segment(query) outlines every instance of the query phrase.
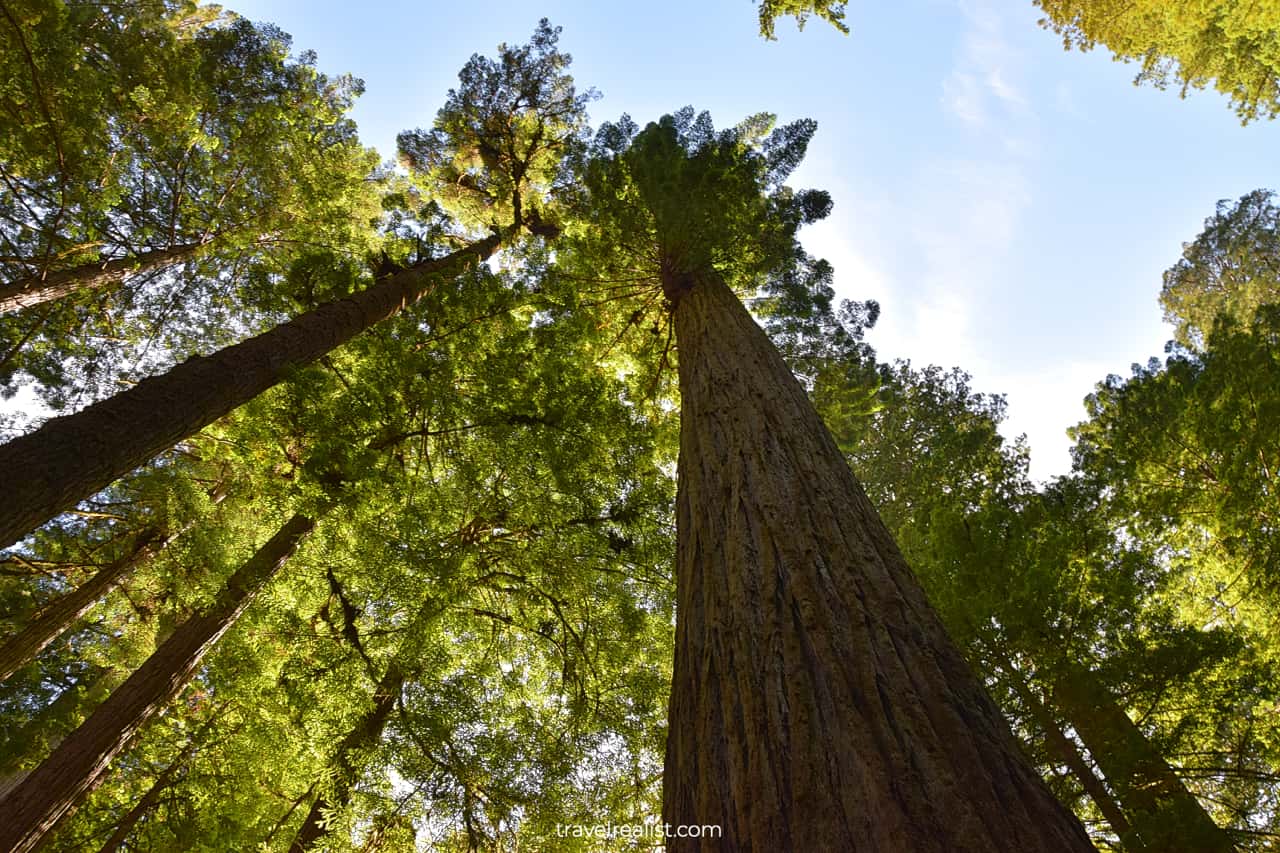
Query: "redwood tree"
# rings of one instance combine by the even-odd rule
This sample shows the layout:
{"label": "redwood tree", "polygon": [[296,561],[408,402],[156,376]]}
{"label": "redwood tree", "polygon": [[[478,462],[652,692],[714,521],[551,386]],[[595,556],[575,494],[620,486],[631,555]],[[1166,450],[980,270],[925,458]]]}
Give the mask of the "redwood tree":
{"label": "redwood tree", "polygon": [[462,87],[451,92],[433,131],[401,135],[406,163],[431,179],[453,181],[462,224],[491,232],[442,257],[427,258],[385,275],[362,291],[326,303],[267,332],[207,356],[196,357],[75,414],[51,420],[36,431],[0,446],[0,481],[7,483],[6,501],[0,511],[0,546],[6,545],[286,378],[289,374],[419,300],[443,279],[460,279],[525,229],[548,236],[557,230],[545,221],[545,204],[554,190],[564,146],[581,124],[585,96],[578,96],[565,70],[570,58],[556,50],[557,31],[543,20],[528,47],[502,47],[498,62],[475,55],[461,73]]}
{"label": "redwood tree", "polygon": [[293,516],[228,579],[225,587],[214,602],[182,623],[164,643],[100,706],[3,800],[4,819],[0,824],[0,849],[16,853],[35,850],[59,821],[100,784],[113,759],[128,746],[144,725],[179,694],[192,678],[206,654],[311,533],[316,522],[301,514]]}
{"label": "redwood tree", "polygon": [[818,284],[815,310],[823,310],[821,284],[801,272],[823,268],[807,262],[794,241],[799,224],[825,215],[831,203],[824,193],[794,193],[781,184],[802,155],[814,125],[800,122],[767,136],[772,117],[757,116],[732,131],[715,133],[708,118],[687,110],[637,133],[630,120],[603,129],[587,177],[594,203],[591,231],[580,236],[581,255],[617,279],[623,274],[662,288],[678,348],[681,424],[677,520],[678,529],[676,650],[664,784],[664,822],[670,826],[719,825],[720,837],[668,838],[669,850],[1091,850],[1091,844],[1077,820],[1057,802],[1022,755],[989,698],[963,661],[796,378],[729,285],[758,286],[793,301]]}

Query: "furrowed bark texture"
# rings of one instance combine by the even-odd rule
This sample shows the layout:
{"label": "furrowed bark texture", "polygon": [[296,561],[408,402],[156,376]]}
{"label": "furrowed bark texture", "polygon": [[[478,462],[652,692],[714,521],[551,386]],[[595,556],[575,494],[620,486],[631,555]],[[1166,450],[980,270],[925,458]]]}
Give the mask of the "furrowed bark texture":
{"label": "furrowed bark texture", "polygon": [[148,528],[138,535],[130,552],[101,568],[88,580],[70,592],[46,606],[26,627],[0,645],[0,681],[7,679],[17,670],[35,658],[51,643],[60,636],[137,565],[167,545],[168,541],[155,528]]}
{"label": "furrowed bark texture", "polygon": [[1068,666],[1066,672],[1053,685],[1052,702],[1070,723],[1098,765],[1118,800],[1140,845],[1136,848],[1148,853],[1180,853],[1193,850],[1199,853],[1228,853],[1236,849],[1229,835],[1215,823],[1142,730],[1134,723],[1092,672],[1080,666]]}
{"label": "furrowed bark texture", "polygon": [[422,297],[435,279],[432,274],[459,274],[491,256],[501,243],[501,236],[495,235],[449,255],[390,276],[358,294],[326,304],[262,334],[208,356],[196,357],[72,415],[53,419],[34,432],[0,446],[0,480],[5,492],[0,508],[0,547],[6,546],[148,460],[282,381],[289,371],[308,364]]}
{"label": "furrowed bark texture", "polygon": [[42,763],[0,803],[0,849],[9,853],[26,853],[37,848],[59,822],[102,781],[113,759],[125,748],[147,722],[177,696],[193,676],[204,657],[313,530],[314,520],[296,514],[231,577],[217,599],[201,613],[188,619]]}
{"label": "furrowed bark texture", "polygon": [[31,276],[0,285],[0,314],[12,312],[64,298],[82,289],[89,290],[103,289],[123,283],[129,278],[181,262],[193,257],[203,244],[193,243],[179,245],[166,249],[158,249],[129,257],[89,263],[39,276]]}
{"label": "furrowed bark texture", "polygon": [[405,673],[393,663],[377,686],[374,697],[374,706],[368,710],[338,745],[333,762],[334,777],[331,789],[327,795],[323,792],[315,799],[302,826],[290,846],[289,853],[304,853],[315,848],[317,844],[331,829],[323,822],[332,812],[343,809],[350,800],[350,793],[360,774],[359,758],[378,744],[405,682]]}
{"label": "furrowed bark texture", "polygon": [[675,309],[682,415],[677,511],[678,529],[676,654],[664,783],[664,822],[672,826],[719,824],[720,838],[667,839],[670,851],[854,851],[972,853],[1094,850],[1077,818],[1057,802],[1019,750],[997,711],[961,658],[802,389],[768,339],[718,275],[704,274],[680,297]]}

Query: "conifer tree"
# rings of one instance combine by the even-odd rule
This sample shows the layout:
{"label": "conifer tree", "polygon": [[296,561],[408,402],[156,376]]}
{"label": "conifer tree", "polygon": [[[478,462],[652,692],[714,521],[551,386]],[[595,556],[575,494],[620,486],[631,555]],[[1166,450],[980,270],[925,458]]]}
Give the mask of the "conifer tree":
{"label": "conifer tree", "polygon": [[593,215],[581,265],[658,289],[670,309],[678,353],[681,412],[678,524],[676,660],[669,715],[662,819],[671,826],[720,825],[722,838],[668,838],[670,850],[739,849],[1089,850],[1092,846],[1076,819],[1055,800],[1017,748],[998,712],[962,659],[794,376],[729,285],[795,287],[805,261],[794,242],[797,227],[826,214],[831,202],[824,193],[794,193],[781,183],[800,159],[814,126],[801,122],[770,135],[767,115],[720,134],[690,110],[637,131],[629,121],[603,129],[587,172]]}
{"label": "conifer tree", "polygon": [[490,233],[442,256],[416,260],[359,291],[317,307],[269,331],[208,356],[199,356],[73,415],[52,419],[38,430],[0,446],[0,478],[13,485],[0,515],[0,542],[9,543],[276,384],[294,370],[313,361],[418,300],[437,285],[457,280],[528,229],[545,232],[549,228],[535,204],[555,188],[561,146],[578,130],[583,102],[563,70],[569,59],[555,50],[556,34],[544,20],[530,47],[505,48],[498,63],[476,55],[462,72],[463,88],[452,95],[437,122],[440,130],[426,137],[419,133],[409,162],[430,169],[447,168],[458,172],[460,184],[476,186],[473,197],[495,208],[484,222]]}

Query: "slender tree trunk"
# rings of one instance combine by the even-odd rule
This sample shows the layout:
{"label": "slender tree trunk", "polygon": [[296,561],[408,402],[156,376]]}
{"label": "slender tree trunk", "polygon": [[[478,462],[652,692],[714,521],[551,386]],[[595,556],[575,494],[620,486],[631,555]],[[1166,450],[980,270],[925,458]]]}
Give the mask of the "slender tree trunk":
{"label": "slender tree trunk", "polygon": [[204,243],[179,244],[170,248],[153,250],[129,257],[88,263],[66,269],[19,279],[0,285],[0,314],[12,312],[64,298],[80,290],[97,290],[121,284],[130,278],[182,262],[194,256]]}
{"label": "slender tree trunk", "polygon": [[[167,547],[195,524],[194,520],[188,522],[175,532],[166,534],[154,526],[145,528],[135,536],[131,551],[102,568],[87,581],[69,593],[47,605],[27,626],[0,645],[0,682],[4,681],[20,668],[36,658],[46,647],[69,629],[98,601],[138,566]],[[210,492],[210,499],[216,504],[225,499],[226,493],[219,485]]]}
{"label": "slender tree trunk", "polygon": [[0,446],[0,483],[5,483],[6,495],[0,507],[0,546],[8,545],[46,521],[283,380],[290,371],[311,362],[424,296],[437,275],[461,274],[495,253],[502,237],[496,234],[444,257],[385,278],[358,294],[329,302],[267,332],[213,354],[192,359],[72,415],[53,419],[34,432]]}
{"label": "slender tree trunk", "polygon": [[189,682],[208,651],[233,624],[263,586],[274,576],[315,527],[312,519],[296,514],[231,577],[217,599],[200,613],[187,619],[111,696],[0,804],[0,850],[22,853],[34,850],[63,817],[100,783],[112,761],[154,715],[164,708]]}
{"label": "slender tree trunk", "polygon": [[1051,755],[1063,764],[1076,779],[1125,846],[1126,853],[1145,853],[1145,849],[1133,831],[1119,804],[1090,766],[1074,741],[1066,735],[1050,710],[1040,699],[1032,688],[1023,681],[1019,672],[1010,665],[1006,669],[1016,691],[1037,725],[1044,733],[1047,747]]}
{"label": "slender tree trunk", "polygon": [[668,838],[669,851],[972,851],[1086,851],[1094,849],[1076,818],[1056,800],[1020,751],[995,707],[964,663],[808,399],[766,336],[719,276],[710,272],[667,289],[674,301],[682,411],[677,517],[678,527],[676,654],[664,780],[664,820],[673,834],[688,825],[719,825],[720,837]]}
{"label": "slender tree trunk", "polygon": [[1074,729],[1098,765],[1115,795],[1145,853],[1181,853],[1192,850],[1202,853],[1227,853],[1236,849],[1228,834],[1216,824],[1143,732],[1129,717],[1094,673],[1076,664],[1066,664],[1062,673],[1053,683],[1051,702]]}
{"label": "slender tree trunk", "polygon": [[186,767],[191,757],[204,741],[204,737],[218,720],[219,714],[215,713],[203,723],[198,730],[189,737],[185,745],[156,778],[146,792],[130,810],[116,825],[112,834],[97,853],[117,853],[139,823],[157,804],[161,794],[173,785],[179,775]]}
{"label": "slender tree trunk", "polygon": [[331,829],[323,823],[331,813],[345,807],[349,801],[352,788],[358,780],[360,772],[359,758],[378,744],[405,682],[406,674],[393,662],[375,689],[373,707],[367,710],[338,745],[333,761],[334,776],[331,787],[326,794],[323,788],[314,801],[302,826],[289,847],[290,853],[303,853],[312,849]]}
{"label": "slender tree trunk", "polygon": [[129,552],[101,568],[88,580],[72,591],[52,602],[38,613],[27,626],[0,645],[0,681],[4,681],[20,668],[36,658],[46,647],[60,636],[137,565],[146,560],[168,544],[168,537],[163,537],[157,528],[150,527],[143,530],[137,535]]}

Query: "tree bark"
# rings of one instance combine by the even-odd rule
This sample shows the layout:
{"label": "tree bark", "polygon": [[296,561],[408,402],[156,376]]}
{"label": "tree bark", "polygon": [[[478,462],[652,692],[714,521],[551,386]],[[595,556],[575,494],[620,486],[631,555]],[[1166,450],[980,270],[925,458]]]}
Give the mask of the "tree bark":
{"label": "tree bark", "polygon": [[674,298],[682,410],[677,516],[678,531],[676,652],[664,782],[664,821],[675,834],[682,825],[719,825],[720,837],[668,838],[668,850],[801,851],[1093,851],[1078,820],[1056,800],[1022,754],[995,707],[968,669],[803,391],[767,338],[718,274],[709,272],[667,289]]}
{"label": "tree bark", "polygon": [[0,645],[0,683],[9,678],[12,674],[38,656],[46,647],[60,636],[137,565],[144,561],[167,545],[172,537],[162,537],[158,528],[148,527],[138,534],[129,552],[98,570],[91,578],[70,592],[44,607],[27,626]]}
{"label": "tree bark", "polygon": [[1228,834],[1215,823],[1141,729],[1135,724],[1093,672],[1077,664],[1067,663],[1053,683],[1051,702],[1075,730],[1114,792],[1144,853],[1181,853],[1192,849],[1204,853],[1228,853],[1237,849]]}
{"label": "tree bark", "polygon": [[217,599],[200,613],[187,619],[107,700],[40,765],[0,803],[0,850],[23,853],[36,849],[58,823],[101,782],[112,761],[154,715],[164,708],[190,681],[204,657],[313,530],[314,520],[296,514],[231,577]]}
{"label": "tree bark", "polygon": [[377,686],[374,696],[374,706],[367,711],[338,745],[333,761],[334,778],[327,794],[323,788],[314,801],[302,826],[289,847],[289,853],[303,853],[312,849],[331,830],[324,822],[332,813],[345,807],[349,801],[352,788],[358,780],[360,772],[359,757],[379,744],[388,720],[402,691],[406,675],[396,664],[392,662]]}
{"label": "tree bark", "polygon": [[1008,661],[1005,669],[1015,690],[1035,722],[1042,730],[1050,754],[1063,764],[1076,779],[1125,846],[1126,853],[1145,853],[1145,849],[1133,831],[1119,804],[1090,766],[1074,741],[1065,734],[1051,710],[1042,702],[1033,689],[1022,680],[1021,675]]}
{"label": "tree bark", "polygon": [[67,297],[80,290],[97,290],[121,284],[129,278],[182,262],[194,256],[204,243],[190,243],[154,250],[123,258],[88,263],[62,270],[22,278],[0,285],[0,314],[9,313]]}
{"label": "tree bark", "polygon": [[496,252],[502,236],[496,234],[439,259],[425,262],[388,277],[357,294],[329,302],[267,332],[208,356],[196,357],[72,415],[52,419],[33,432],[0,446],[0,480],[7,492],[0,513],[0,547],[8,545],[53,517],[283,380],[290,371],[306,365],[422,297],[436,279],[432,274],[462,274]]}
{"label": "tree bark", "polygon": [[[4,681],[20,668],[35,658],[50,644],[75,624],[83,615],[136,567],[170,545],[194,525],[193,519],[174,532],[166,533],[154,526],[145,528],[136,535],[130,552],[102,568],[83,584],[43,608],[25,628],[0,645],[0,682]],[[219,484],[210,492],[209,497],[217,505],[227,496]]]}

